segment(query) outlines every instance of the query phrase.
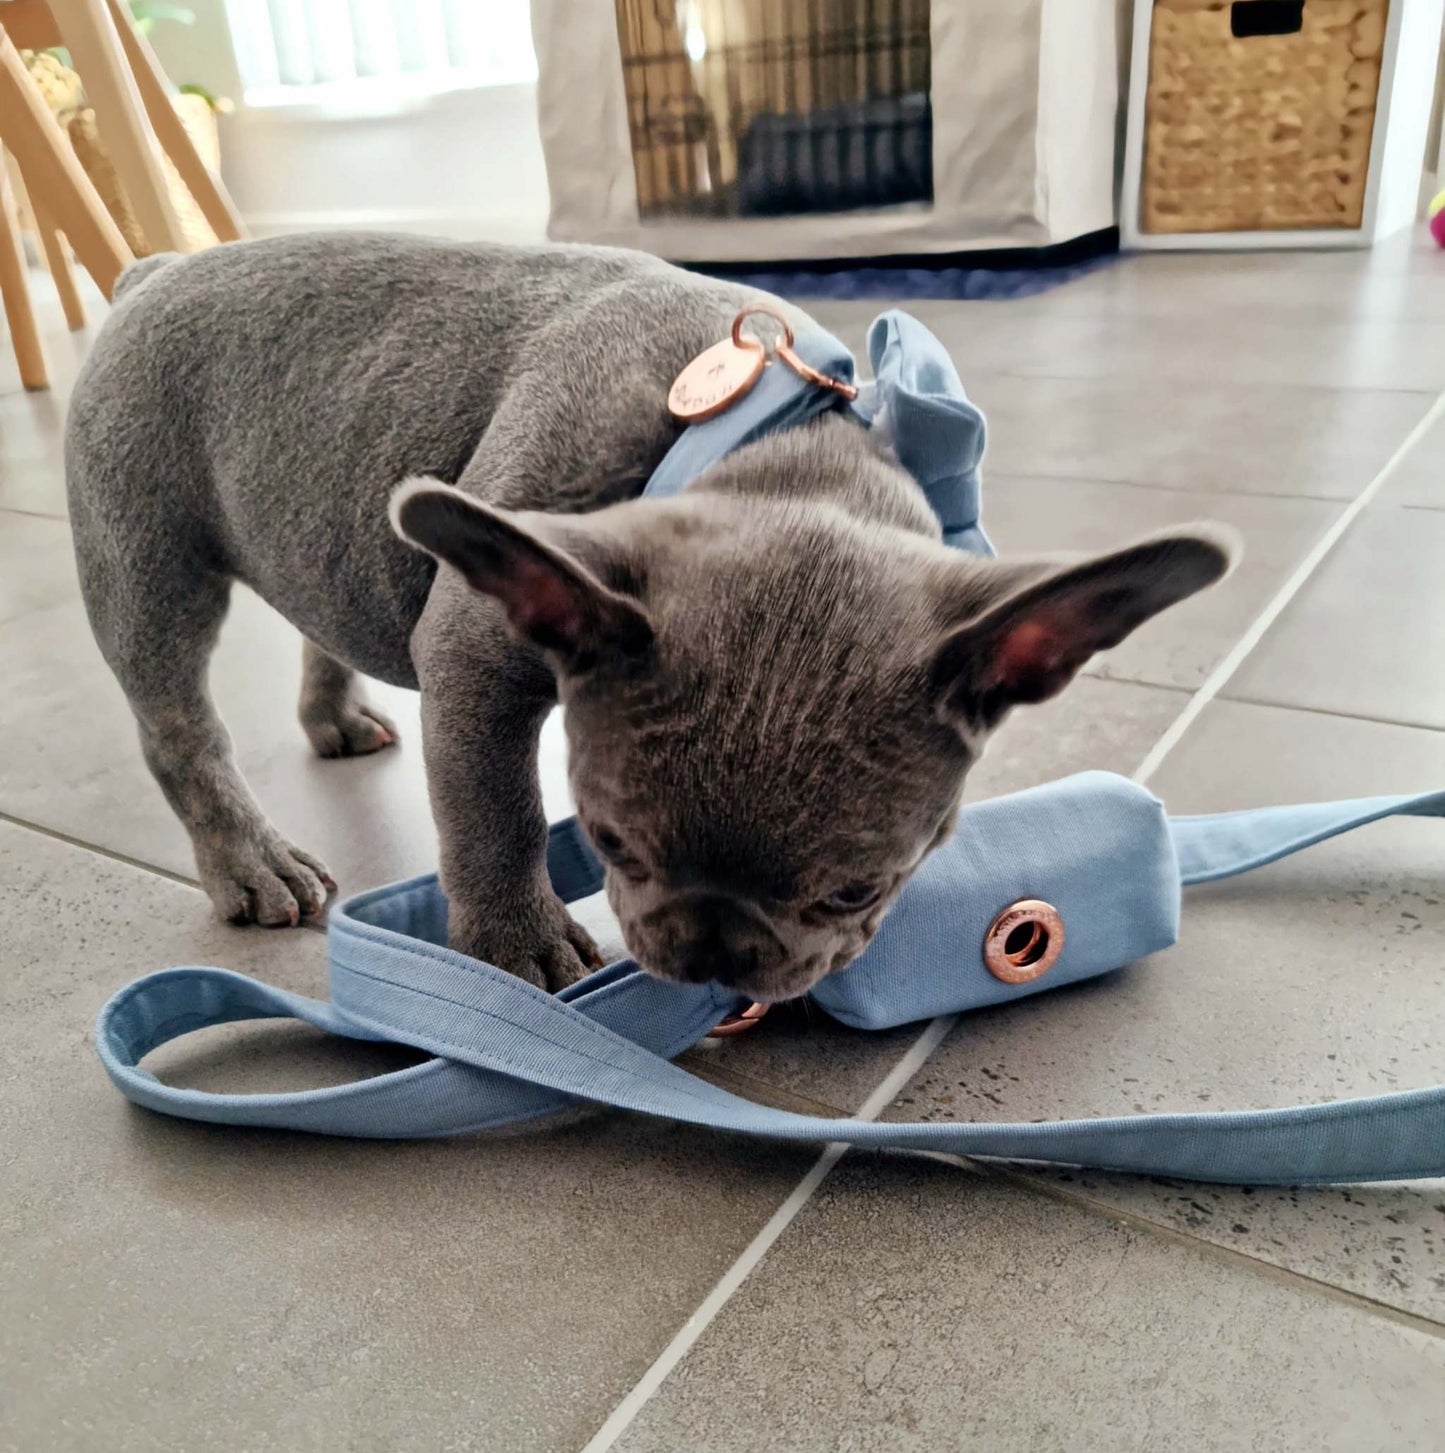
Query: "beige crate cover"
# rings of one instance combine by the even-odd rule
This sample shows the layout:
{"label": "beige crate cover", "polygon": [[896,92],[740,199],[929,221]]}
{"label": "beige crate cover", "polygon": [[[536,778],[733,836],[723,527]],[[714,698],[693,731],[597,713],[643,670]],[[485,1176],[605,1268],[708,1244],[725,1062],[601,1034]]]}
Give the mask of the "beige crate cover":
{"label": "beige crate cover", "polygon": [[934,0],[931,17],[934,203],[927,205],[783,218],[639,219],[614,0],[532,0],[532,27],[539,68],[539,122],[551,195],[551,237],[642,247],[679,260],[747,260],[884,255],[1056,244],[1115,224],[1115,161],[1120,43],[1117,0]]}

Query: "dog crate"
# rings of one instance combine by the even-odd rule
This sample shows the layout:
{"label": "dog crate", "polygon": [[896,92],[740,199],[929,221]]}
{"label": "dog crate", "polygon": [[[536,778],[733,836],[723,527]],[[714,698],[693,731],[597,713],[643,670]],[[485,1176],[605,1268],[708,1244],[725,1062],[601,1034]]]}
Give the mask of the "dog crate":
{"label": "dog crate", "polygon": [[929,0],[660,0],[616,0],[617,26],[639,215],[643,219],[666,215],[756,216],[835,211],[929,201],[932,195]]}
{"label": "dog crate", "polygon": [[[1394,227],[1410,220],[1423,152],[1423,131],[1413,158],[1413,176],[1401,170],[1402,194],[1387,219],[1378,210],[1389,121],[1395,121],[1400,168],[1410,167],[1421,110],[1416,92],[1435,53],[1440,27],[1440,0],[1137,0],[1123,223],[1125,242],[1135,246],[1348,243],[1371,239],[1386,221]],[[1401,37],[1412,31],[1417,42],[1406,49]]]}
{"label": "dog crate", "polygon": [[1045,246],[1113,226],[1118,62],[1118,0],[532,0],[540,127],[552,201],[549,231],[554,238],[638,246],[681,260],[756,261]]}

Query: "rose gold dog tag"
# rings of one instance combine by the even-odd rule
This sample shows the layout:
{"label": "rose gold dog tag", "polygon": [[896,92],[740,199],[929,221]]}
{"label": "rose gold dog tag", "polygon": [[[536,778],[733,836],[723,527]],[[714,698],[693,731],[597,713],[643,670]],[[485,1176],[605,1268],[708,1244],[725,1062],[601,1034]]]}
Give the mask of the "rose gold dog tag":
{"label": "rose gold dog tag", "polygon": [[755,338],[744,337],[741,330],[745,320],[754,315],[767,317],[777,325],[782,337],[772,345],[774,354],[808,383],[833,390],[849,401],[857,397],[858,389],[845,381],[825,375],[808,365],[793,349],[794,334],[786,319],[766,305],[752,305],[741,310],[734,319],[729,337],[708,348],[691,361],[673,383],[668,396],[668,409],[674,418],[685,423],[704,421],[722,412],[753,387],[768,362],[766,346]]}
{"label": "rose gold dog tag", "polygon": [[741,337],[735,327],[732,335],[707,348],[687,365],[672,384],[667,400],[669,411],[674,418],[685,423],[700,422],[719,414],[753,387],[765,367],[766,359],[764,347],[758,340]]}

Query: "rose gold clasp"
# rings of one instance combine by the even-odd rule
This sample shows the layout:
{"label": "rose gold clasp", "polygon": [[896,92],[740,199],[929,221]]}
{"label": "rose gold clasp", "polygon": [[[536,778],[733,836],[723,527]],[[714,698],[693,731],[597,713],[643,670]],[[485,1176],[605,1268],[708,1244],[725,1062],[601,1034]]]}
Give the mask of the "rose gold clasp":
{"label": "rose gold clasp", "polygon": [[984,964],[990,974],[1004,983],[1019,984],[1031,982],[1046,973],[1058,959],[1064,945],[1064,923],[1056,908],[1044,901],[1026,899],[1015,902],[998,915],[986,934],[983,946]]}
{"label": "rose gold clasp", "polygon": [[753,1002],[742,1010],[725,1018],[708,1033],[707,1038],[717,1038],[732,1037],[745,1032],[755,1026],[770,1009],[770,1004]]}
{"label": "rose gold clasp", "polygon": [[741,331],[744,320],[755,315],[766,316],[778,324],[782,332],[782,341],[773,343],[770,351],[799,376],[812,384],[832,390],[851,401],[859,395],[857,387],[840,379],[821,373],[803,360],[793,348],[794,336],[791,328],[785,318],[771,308],[761,305],[745,307],[734,319],[730,336],[735,347],[742,348],[749,346],[742,336]]}

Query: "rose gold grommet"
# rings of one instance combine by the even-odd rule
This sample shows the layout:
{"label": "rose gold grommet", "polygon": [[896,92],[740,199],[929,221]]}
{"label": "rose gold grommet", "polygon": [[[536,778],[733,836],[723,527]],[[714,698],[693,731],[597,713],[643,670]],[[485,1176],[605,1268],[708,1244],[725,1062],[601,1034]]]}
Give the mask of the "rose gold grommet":
{"label": "rose gold grommet", "polygon": [[1004,983],[1019,984],[1031,982],[1046,973],[1058,959],[1064,945],[1065,933],[1062,917],[1053,906],[1041,900],[1024,899],[1013,903],[996,918],[986,934],[983,947],[984,964],[990,974]]}
{"label": "rose gold grommet", "polygon": [[733,1037],[754,1027],[769,1010],[772,1005],[765,1003],[751,1003],[747,1007],[735,1014],[730,1015],[714,1027],[706,1037],[710,1038]]}

